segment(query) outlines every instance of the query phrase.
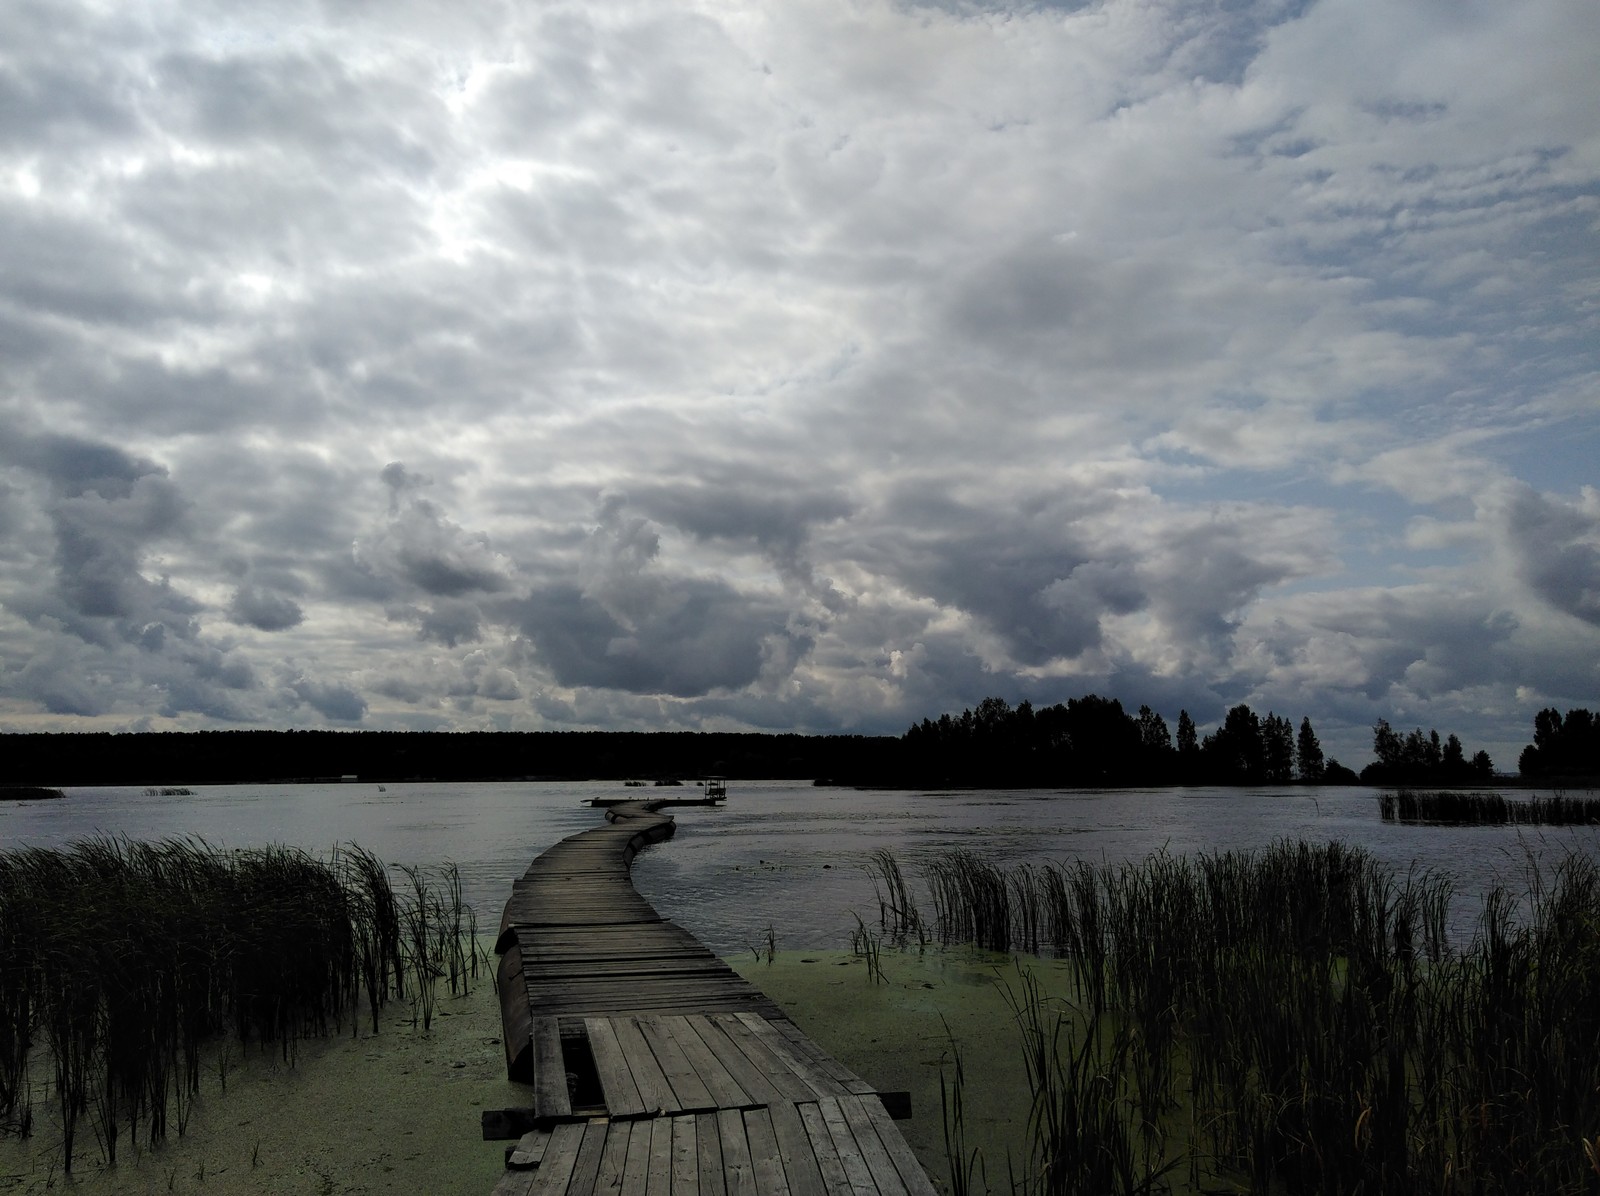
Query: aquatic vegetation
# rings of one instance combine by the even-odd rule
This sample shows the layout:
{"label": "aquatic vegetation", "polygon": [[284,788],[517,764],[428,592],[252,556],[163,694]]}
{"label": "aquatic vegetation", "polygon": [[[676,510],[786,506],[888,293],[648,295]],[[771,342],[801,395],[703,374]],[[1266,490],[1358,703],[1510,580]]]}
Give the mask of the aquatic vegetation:
{"label": "aquatic vegetation", "polygon": [[[1490,890],[1470,943],[1454,945],[1445,932],[1451,885],[1437,874],[1394,873],[1357,848],[1301,843],[1183,858],[1160,853],[1137,863],[1092,865],[1082,861],[1006,872],[960,851],[931,857],[923,867],[939,940],[1054,954],[1071,970],[1073,1003],[1048,1002],[1022,969],[1012,999],[1031,1096],[1031,1157],[1021,1162],[1023,1190],[1057,1193],[1122,1193],[1220,1189],[1285,1194],[1348,1192],[1576,1193],[1592,1190],[1595,1170],[1589,1132],[1600,1126],[1600,864],[1579,854],[1530,871],[1527,891]],[[970,1177],[969,1160],[951,1157],[950,1164]]]}
{"label": "aquatic vegetation", "polygon": [[[325,862],[288,846],[226,851],[191,838],[139,843],[120,838],[94,838],[60,850],[30,849],[0,853],[0,1132],[29,1133],[35,1128],[35,1101],[48,1099],[61,1134],[63,1170],[70,1173],[83,1130],[92,1132],[107,1163],[115,1164],[122,1135],[160,1143],[173,1123],[182,1135],[200,1087],[203,1047],[220,1042],[272,1044],[291,1062],[299,1040],[340,1030],[364,993],[376,1032],[381,1007],[401,994],[406,967],[429,996],[435,972],[451,976],[452,991],[476,970],[461,937],[474,928],[453,869],[447,869],[442,890],[415,869],[411,899],[397,902],[382,862],[360,848],[344,849]],[[402,942],[401,927],[420,908],[425,940]],[[231,1052],[225,1045],[216,1065],[224,1088]]]}
{"label": "aquatic vegetation", "polygon": [[1535,797],[1524,800],[1508,800],[1500,794],[1491,792],[1425,791],[1401,790],[1383,792],[1380,798],[1381,817],[1386,821],[1455,825],[1600,825],[1600,799],[1580,799],[1558,795],[1545,798]]}

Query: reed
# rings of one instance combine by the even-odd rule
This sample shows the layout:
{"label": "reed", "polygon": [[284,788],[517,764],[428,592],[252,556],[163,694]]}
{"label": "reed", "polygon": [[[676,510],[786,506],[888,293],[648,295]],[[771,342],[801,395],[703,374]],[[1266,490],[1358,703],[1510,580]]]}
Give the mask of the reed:
{"label": "reed", "polygon": [[1383,820],[1419,824],[1454,825],[1600,825],[1600,799],[1582,799],[1556,795],[1546,798],[1535,797],[1524,800],[1509,800],[1497,793],[1444,791],[1423,792],[1402,789],[1385,792],[1380,796],[1380,812]]}
{"label": "reed", "polygon": [[1027,1188],[1048,1193],[1166,1191],[1176,1170],[1187,1169],[1189,1189],[1283,1194],[1428,1190],[1486,1194],[1591,1192],[1596,1173],[1586,1127],[1600,1127],[1600,863],[1578,854],[1529,870],[1526,890],[1490,889],[1470,942],[1453,945],[1445,933],[1452,888],[1438,875],[1387,870],[1358,848],[1283,842],[1268,849],[1095,866],[1080,862],[1001,872],[959,851],[928,861],[925,870],[942,940],[1029,951],[1035,941],[1067,962],[1073,975],[1071,1006],[1049,1003],[1025,975],[1013,1001],[1032,1098],[1033,1156],[1023,1164]]}
{"label": "reed", "polygon": [[[115,1164],[124,1136],[160,1143],[174,1126],[183,1134],[201,1082],[203,1048],[220,1039],[274,1045],[291,1061],[299,1038],[338,1030],[365,988],[376,1031],[378,1010],[402,985],[401,914],[381,862],[359,849],[346,849],[328,863],[286,846],[226,852],[193,838],[144,843],[100,836],[57,850],[30,849],[0,853],[0,1131],[27,1135],[35,1128],[35,1106],[43,1092],[61,1132],[63,1172],[70,1173],[86,1133],[92,1133],[107,1164]],[[459,878],[447,869],[443,896],[427,890],[428,925],[438,933],[424,957],[450,959],[454,983],[463,984],[472,967],[461,938],[474,924],[460,896]],[[46,1060],[49,1075],[37,1078],[29,1068]]]}
{"label": "reed", "polygon": [[914,937],[920,945],[926,944],[926,929],[907,882],[893,854],[886,849],[878,849],[871,854],[867,868],[879,906],[879,926],[894,942],[902,945]]}

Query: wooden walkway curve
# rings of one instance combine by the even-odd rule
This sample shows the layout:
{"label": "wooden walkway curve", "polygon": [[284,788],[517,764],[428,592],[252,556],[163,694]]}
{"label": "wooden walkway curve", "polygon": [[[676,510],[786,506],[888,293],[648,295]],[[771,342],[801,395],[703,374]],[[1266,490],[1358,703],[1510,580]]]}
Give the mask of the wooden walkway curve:
{"label": "wooden walkway curve", "polygon": [[485,1127],[485,1136],[518,1137],[494,1196],[588,1196],[597,1192],[646,1196],[931,1196],[935,1190],[873,1088],[809,1039],[778,1006],[685,931],[662,917],[632,888],[630,862],[642,847],[669,838],[676,826],[662,806],[703,802],[660,799],[610,804],[606,824],[565,839],[539,856],[513,887],[497,940],[504,1039],[510,1077],[532,1085],[532,1106]]}

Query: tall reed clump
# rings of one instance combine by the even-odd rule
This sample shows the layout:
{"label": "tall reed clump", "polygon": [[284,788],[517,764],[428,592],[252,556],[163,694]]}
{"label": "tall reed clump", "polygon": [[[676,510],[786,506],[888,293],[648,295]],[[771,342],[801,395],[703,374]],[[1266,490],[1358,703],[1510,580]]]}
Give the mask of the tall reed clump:
{"label": "tall reed clump", "polygon": [[926,944],[926,931],[909,886],[893,853],[885,849],[878,849],[871,854],[867,868],[878,901],[880,928],[896,943],[903,945],[914,937],[920,945]]}
{"label": "tall reed clump", "polygon": [[1592,1192],[1595,1172],[1585,1145],[1600,1122],[1600,864],[1577,854],[1531,876],[1527,893],[1490,890],[1472,941],[1460,947],[1446,937],[1450,885],[1435,874],[1394,873],[1357,848],[1284,842],[1269,849],[1095,866],[1081,862],[1006,873],[1008,945],[995,936],[999,884],[981,863],[955,851],[927,866],[942,939],[1027,950],[1033,936],[1070,965],[1072,1004],[1050,1003],[1025,975],[1014,1002],[1032,1096],[1032,1155],[1024,1167],[1027,1188],[1054,1194],[1170,1191],[1174,1175],[1185,1171],[1189,1189],[1278,1193],[1429,1191],[1485,1194]]}
{"label": "tall reed clump", "polygon": [[1380,812],[1383,820],[1410,823],[1450,825],[1600,825],[1600,799],[1571,798],[1561,795],[1523,800],[1509,800],[1497,793],[1442,791],[1423,792],[1402,789],[1385,792],[1380,796]]}
{"label": "tall reed clump", "polygon": [[[200,1087],[202,1048],[227,1035],[277,1046],[289,1060],[300,1037],[337,1030],[365,991],[376,1031],[378,1012],[391,995],[399,995],[406,965],[399,931],[408,906],[395,900],[383,864],[361,849],[347,849],[328,863],[286,846],[225,852],[192,838],[143,843],[101,836],[58,850],[32,849],[0,853],[0,1132],[31,1133],[39,1100],[47,1101],[61,1132],[63,1169],[70,1173],[85,1133],[92,1134],[107,1164],[115,1164],[123,1137],[161,1142],[173,1125],[183,1134]],[[452,868],[442,897],[425,882],[418,898],[429,910],[427,957],[464,986],[469,948],[459,940],[473,926]],[[32,1074],[42,1059],[49,1074]]]}

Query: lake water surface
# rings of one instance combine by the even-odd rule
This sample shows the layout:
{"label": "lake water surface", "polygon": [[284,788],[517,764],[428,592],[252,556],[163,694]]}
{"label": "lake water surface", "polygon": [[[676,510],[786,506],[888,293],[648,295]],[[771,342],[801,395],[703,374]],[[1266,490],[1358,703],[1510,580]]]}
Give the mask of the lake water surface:
{"label": "lake water surface", "polygon": [[[1382,823],[1375,788],[1291,788],[936,792],[860,790],[786,782],[732,782],[725,807],[677,809],[678,834],[635,860],[635,885],[661,911],[725,955],[756,947],[771,925],[779,949],[846,946],[857,914],[871,923],[878,908],[864,864],[875,848],[893,849],[912,878],[917,857],[950,847],[965,847],[1005,865],[1085,858],[1118,862],[1163,850],[1183,854],[1265,846],[1287,837],[1358,844],[1399,871],[1414,866],[1445,871],[1463,895],[1455,919],[1458,934],[1469,931],[1481,889],[1495,882],[1522,887],[1529,853],[1549,859],[1570,850],[1600,855],[1600,828],[1417,827]],[[148,839],[190,835],[227,848],[283,843],[323,855],[338,843],[358,843],[393,865],[457,863],[481,924],[494,927],[514,881],[536,855],[560,839],[596,825],[603,815],[585,804],[591,796],[691,796],[692,789],[626,789],[618,782],[498,783],[335,784],[199,787],[192,796],[150,796],[140,787],[73,788],[64,801],[0,802],[0,849],[59,845],[100,833]]]}

